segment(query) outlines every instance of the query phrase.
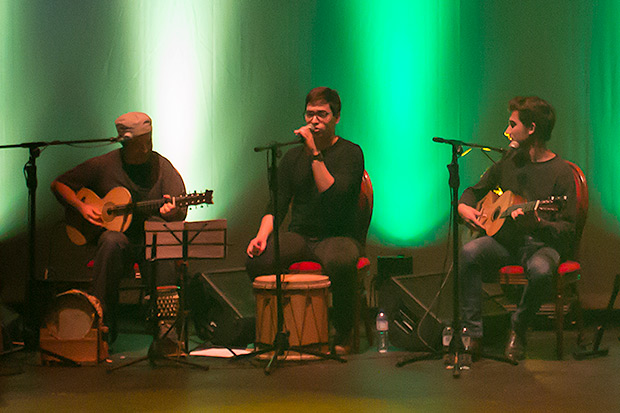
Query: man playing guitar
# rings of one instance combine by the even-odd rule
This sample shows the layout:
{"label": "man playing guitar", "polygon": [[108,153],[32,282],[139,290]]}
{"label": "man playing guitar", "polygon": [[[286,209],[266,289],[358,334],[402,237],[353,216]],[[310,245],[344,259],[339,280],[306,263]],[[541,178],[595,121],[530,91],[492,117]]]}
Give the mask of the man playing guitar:
{"label": "man playing guitar", "polygon": [[[138,112],[131,112],[117,117],[115,124],[122,144],[122,148],[88,160],[58,177],[51,185],[52,191],[61,203],[67,207],[70,212],[77,212],[87,222],[96,227],[104,226],[101,208],[88,203],[86,199],[78,197],[77,192],[86,187],[98,196],[103,197],[118,186],[128,189],[133,202],[151,200],[184,194],[186,190],[182,177],[170,162],[152,149],[152,121],[148,115]],[[116,319],[115,312],[118,301],[118,287],[120,278],[129,272],[133,263],[143,261],[144,229],[144,221],[151,215],[158,216],[167,221],[176,221],[185,219],[187,208],[177,208],[173,197],[171,202],[166,202],[154,211],[134,211],[130,226],[124,231],[102,230],[96,241],[97,248],[94,260],[92,293],[102,302],[106,323],[110,328],[109,342],[115,341],[116,333]]]}
{"label": "man playing guitar", "polygon": [[509,102],[510,119],[505,133],[511,140],[511,150],[496,164],[489,168],[477,184],[466,189],[461,196],[458,207],[459,214],[466,224],[474,230],[483,231],[487,216],[475,207],[486,194],[499,187],[505,192],[510,191],[527,200],[540,200],[558,197],[567,200],[564,207],[558,212],[539,211],[535,209],[525,212],[523,207],[511,211],[500,231],[493,236],[487,235],[474,239],[463,246],[460,257],[460,310],[464,327],[468,329],[473,340],[473,350],[479,349],[482,334],[481,291],[483,281],[492,282],[503,265],[518,264],[523,266],[529,279],[521,300],[511,320],[511,333],[506,349],[506,356],[516,360],[525,358],[526,332],[528,325],[544,300],[552,293],[552,277],[560,262],[571,249],[575,239],[576,191],[572,171],[566,162],[546,147],[555,123],[554,109],[549,103],[537,97],[516,97]]}

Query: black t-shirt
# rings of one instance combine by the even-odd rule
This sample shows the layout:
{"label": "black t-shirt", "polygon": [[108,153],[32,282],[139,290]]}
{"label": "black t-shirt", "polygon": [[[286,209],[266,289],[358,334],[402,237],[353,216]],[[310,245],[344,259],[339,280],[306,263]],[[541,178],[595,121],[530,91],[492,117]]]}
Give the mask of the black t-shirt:
{"label": "black t-shirt", "polygon": [[[312,172],[312,160],[301,145],[288,151],[280,162],[278,178],[279,189],[278,206],[278,225],[283,221],[290,206],[292,215],[289,230],[305,236],[321,239],[336,236],[346,236],[354,238],[363,243],[356,228],[359,195],[364,167],[364,161],[361,148],[356,144],[339,137],[333,145],[322,151],[325,165],[334,179],[333,185],[323,193],[319,193]],[[271,202],[267,209],[267,213],[274,214],[273,205]]]}

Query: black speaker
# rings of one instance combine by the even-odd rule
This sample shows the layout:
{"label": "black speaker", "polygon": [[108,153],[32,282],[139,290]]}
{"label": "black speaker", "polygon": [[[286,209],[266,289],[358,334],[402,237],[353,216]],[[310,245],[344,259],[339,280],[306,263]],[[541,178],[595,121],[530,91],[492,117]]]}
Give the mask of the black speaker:
{"label": "black speaker", "polygon": [[[420,351],[439,350],[441,345],[441,334],[444,326],[452,323],[453,315],[453,290],[452,275],[445,281],[446,274],[405,275],[391,277],[390,282],[380,291],[379,300],[381,306],[388,315],[390,341],[396,347],[411,351]],[[483,287],[481,294],[485,344],[505,341],[510,315],[496,299],[495,295],[490,293]]]}
{"label": "black speaker", "polygon": [[187,298],[197,335],[202,339],[216,345],[231,346],[246,346],[254,341],[255,333],[255,301],[251,281],[244,268],[236,268],[209,272],[200,272],[195,274],[190,281]]}
{"label": "black speaker", "polygon": [[394,346],[408,351],[428,351],[439,350],[441,343],[441,334],[445,323],[452,319],[452,285],[450,280],[441,288],[446,274],[427,274],[423,275],[406,275],[391,277],[389,283],[381,290],[379,299],[381,306],[388,315],[389,325],[389,339]]}

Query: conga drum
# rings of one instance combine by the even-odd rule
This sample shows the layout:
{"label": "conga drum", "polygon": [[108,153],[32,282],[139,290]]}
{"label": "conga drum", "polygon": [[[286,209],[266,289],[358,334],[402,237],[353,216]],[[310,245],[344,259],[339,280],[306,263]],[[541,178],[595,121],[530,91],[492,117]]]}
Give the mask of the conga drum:
{"label": "conga drum", "polygon": [[[293,347],[303,347],[310,350],[326,352],[328,348],[328,289],[330,282],[327,276],[312,274],[284,274],[282,281],[282,304],[284,319],[284,329],[289,332],[289,345]],[[277,326],[276,275],[267,275],[258,277],[254,280],[253,287],[256,299],[256,349],[274,344]],[[290,352],[285,356],[293,358],[299,354],[295,352]]]}

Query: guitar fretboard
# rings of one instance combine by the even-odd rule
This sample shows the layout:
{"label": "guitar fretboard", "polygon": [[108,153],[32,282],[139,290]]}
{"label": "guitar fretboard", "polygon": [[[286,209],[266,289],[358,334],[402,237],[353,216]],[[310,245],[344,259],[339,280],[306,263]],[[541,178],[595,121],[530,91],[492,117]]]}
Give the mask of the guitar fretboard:
{"label": "guitar fretboard", "polygon": [[207,191],[205,192],[179,196],[177,197],[143,201],[121,205],[117,205],[111,206],[107,211],[113,215],[121,215],[130,212],[140,211],[147,212],[153,212],[157,210],[166,203],[170,203],[174,200],[177,207],[183,207],[191,205],[196,205],[205,203],[212,204],[212,191]]}
{"label": "guitar fretboard", "polygon": [[513,205],[507,208],[500,216],[500,218],[506,218],[510,216],[512,212],[520,208],[526,213],[538,209],[540,210],[555,211],[559,210],[558,202],[566,201],[567,196],[562,196],[558,197],[552,197],[547,200],[539,200],[527,202],[526,203]]}

